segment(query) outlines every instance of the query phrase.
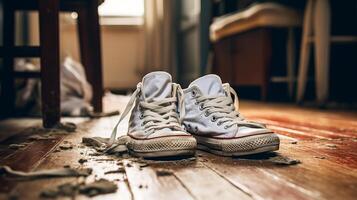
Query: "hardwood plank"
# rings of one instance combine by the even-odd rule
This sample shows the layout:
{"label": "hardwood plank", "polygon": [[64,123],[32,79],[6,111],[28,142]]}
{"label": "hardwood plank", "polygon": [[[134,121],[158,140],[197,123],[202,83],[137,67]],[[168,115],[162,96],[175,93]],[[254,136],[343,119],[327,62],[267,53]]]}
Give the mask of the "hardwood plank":
{"label": "hardwood plank", "polygon": [[295,129],[312,132],[322,136],[330,138],[351,137],[356,137],[357,129],[355,129],[350,127],[344,128],[346,127],[340,127],[336,126],[332,127],[328,126],[321,126],[314,124],[310,122],[300,122],[285,118],[281,118],[265,117],[261,118],[257,117],[254,117],[253,119],[269,125],[280,126]]}
{"label": "hardwood plank", "polygon": [[181,184],[173,174],[162,176],[158,176],[155,170],[150,167],[146,167],[141,169],[136,163],[131,164],[134,166],[128,167],[127,164],[127,160],[125,163],[125,169],[128,179],[130,187],[135,199],[144,199],[146,200],[151,199],[155,200],[166,199],[185,199],[189,200],[190,199],[194,199],[187,189]]}
{"label": "hardwood plank", "polygon": [[319,191],[320,195],[319,199],[354,199],[357,194],[355,188],[357,188],[357,174],[355,169],[353,170],[347,168],[335,162],[335,160],[329,158],[321,159],[318,154],[313,154],[310,150],[302,151],[296,147],[292,147],[289,149],[284,147],[279,151],[283,154],[301,160],[302,164],[287,169],[285,168],[269,168],[264,172],[270,174],[274,177],[279,178],[310,189],[311,190]]}
{"label": "hardwood plank", "polygon": [[190,167],[181,169],[174,172],[176,177],[180,180],[196,199],[208,200],[223,199],[253,199],[251,194],[247,193],[238,186],[230,183],[230,182],[222,178],[221,176],[205,166],[200,167]]}
{"label": "hardwood plank", "polygon": [[223,158],[204,153],[206,154],[203,154],[209,158],[205,165],[210,168],[230,182],[238,187],[239,187],[249,194],[255,199],[316,199],[319,195],[319,191],[314,191],[309,189],[292,183],[283,179],[277,179],[268,175],[262,171],[269,164],[265,164],[260,162],[251,162],[244,160],[233,160],[229,158]]}

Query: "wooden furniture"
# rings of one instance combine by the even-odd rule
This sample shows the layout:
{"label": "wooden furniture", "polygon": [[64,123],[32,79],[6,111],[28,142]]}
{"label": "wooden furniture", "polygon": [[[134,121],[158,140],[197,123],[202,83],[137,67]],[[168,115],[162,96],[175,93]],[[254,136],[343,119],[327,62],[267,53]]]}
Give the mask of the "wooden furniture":
{"label": "wooden furniture", "polygon": [[[244,11],[234,14],[216,19],[210,27],[210,38],[213,44],[214,55],[213,72],[218,74],[222,77],[224,81],[230,82],[233,86],[261,86],[261,98],[266,100],[268,84],[271,81],[287,82],[290,96],[292,97],[295,77],[294,70],[295,57],[294,38],[294,27],[300,26],[302,20],[299,13],[292,9],[275,3],[261,3],[253,6]],[[287,51],[287,77],[270,77],[270,63],[273,51],[271,41],[271,32],[272,28],[288,28]]]}
{"label": "wooden furniture", "polygon": [[[1,111],[6,115],[12,115],[14,108],[15,96],[14,79],[19,78],[41,78],[42,109],[43,123],[44,127],[52,127],[60,121],[60,82],[59,33],[59,11],[65,11],[78,12],[78,31],[80,44],[81,60],[86,69],[87,77],[93,88],[93,105],[95,111],[102,111],[102,93],[103,93],[101,60],[100,29],[97,8],[99,3],[98,0],[3,0],[4,25],[3,32],[3,46],[0,50],[0,54],[3,58],[3,63],[1,99]],[[21,47],[15,46],[14,31],[15,10],[36,10],[39,12],[40,38],[40,46],[29,46]],[[16,72],[13,68],[15,57],[39,57],[41,61],[41,72]]]}
{"label": "wooden furniture", "polygon": [[344,43],[357,42],[357,36],[330,36],[331,17],[329,0],[308,0],[305,10],[304,16],[303,33],[301,47],[297,91],[296,102],[301,102],[304,96],[307,78],[308,67],[310,56],[311,46],[314,45],[315,49],[315,79],[317,103],[322,106],[326,103],[329,95],[329,79],[330,45],[332,43]]}

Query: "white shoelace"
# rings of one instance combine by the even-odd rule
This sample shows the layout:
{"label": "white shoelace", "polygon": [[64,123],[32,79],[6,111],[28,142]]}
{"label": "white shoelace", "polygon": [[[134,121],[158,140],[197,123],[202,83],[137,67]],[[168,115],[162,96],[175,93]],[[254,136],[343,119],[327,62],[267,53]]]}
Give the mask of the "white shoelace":
{"label": "white shoelace", "polygon": [[[183,130],[182,126],[180,125],[182,120],[182,116],[184,116],[183,101],[182,95],[183,93],[180,85],[173,83],[173,97],[165,98],[161,100],[152,102],[138,102],[141,110],[141,115],[140,117],[143,121],[142,125],[146,133],[150,134],[157,130],[165,128],[170,128],[176,130]],[[125,117],[129,114],[141,93],[142,84],[140,82],[135,90],[130,99],[119,120],[115,126],[111,134],[111,137],[109,141],[109,146],[115,143],[116,139],[117,129],[119,125]],[[177,108],[176,103],[178,98],[178,107],[180,115],[179,117],[176,110]]]}
{"label": "white shoelace", "polygon": [[[239,103],[237,94],[232,87],[229,86],[229,84],[223,84],[224,89],[228,96],[198,96],[196,99],[196,104],[200,105],[200,110],[205,111],[205,116],[207,117],[211,116],[211,121],[217,121],[217,125],[224,125],[226,129],[234,125],[241,126],[245,126],[259,128],[264,128],[266,127],[262,124],[245,120],[243,116],[239,112]],[[230,93],[234,95],[234,101],[233,103],[231,97]]]}

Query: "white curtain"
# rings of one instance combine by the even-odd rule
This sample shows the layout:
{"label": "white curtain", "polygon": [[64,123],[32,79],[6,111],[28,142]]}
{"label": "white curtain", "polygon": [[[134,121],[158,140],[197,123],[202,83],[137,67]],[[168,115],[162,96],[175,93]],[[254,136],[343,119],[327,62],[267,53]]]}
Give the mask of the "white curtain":
{"label": "white curtain", "polygon": [[144,66],[145,68],[143,73],[147,73],[156,70],[162,70],[170,72],[175,78],[176,70],[176,44],[174,12],[175,12],[174,5],[175,1],[169,0],[145,0],[144,30],[145,55],[145,59]]}

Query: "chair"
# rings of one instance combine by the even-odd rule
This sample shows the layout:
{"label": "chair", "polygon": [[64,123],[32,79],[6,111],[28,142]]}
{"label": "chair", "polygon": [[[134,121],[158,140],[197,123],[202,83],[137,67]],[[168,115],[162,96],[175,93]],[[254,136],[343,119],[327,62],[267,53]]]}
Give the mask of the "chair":
{"label": "chair", "polygon": [[[295,66],[294,28],[300,26],[302,19],[299,13],[291,8],[274,3],[261,3],[252,6],[246,10],[232,14],[227,16],[223,16],[215,20],[210,27],[210,39],[213,44],[214,56],[213,72],[218,74],[226,81],[235,86],[260,86],[261,90],[261,97],[264,101],[267,97],[267,91],[269,82],[287,82],[290,97],[292,98],[295,79]],[[272,49],[271,33],[274,28],[283,28],[288,30],[288,34],[286,43],[287,69],[287,75],[284,77],[270,77],[269,71],[273,48]]]}
{"label": "chair", "polygon": [[[3,8],[3,46],[0,50],[0,56],[3,57],[3,67],[1,89],[1,111],[3,115],[8,116],[12,114],[14,110],[15,95],[14,80],[17,78],[41,78],[41,91],[43,126],[47,128],[52,127],[60,122],[60,68],[59,37],[59,12],[62,11],[78,12],[78,30],[80,46],[81,60],[86,69],[87,77],[93,88],[93,96],[92,103],[95,111],[99,112],[102,111],[102,97],[103,91],[101,57],[100,32],[99,20],[97,8],[99,4],[98,0],[2,0]],[[14,23],[16,10],[36,10],[39,12],[40,38],[40,46],[15,46],[15,41],[14,37],[15,29]],[[15,72],[13,66],[15,57],[40,57],[41,72]]]}
{"label": "chair", "polygon": [[304,16],[303,29],[300,58],[298,79],[296,101],[300,104],[303,100],[306,86],[310,55],[311,47],[314,46],[315,54],[315,74],[316,96],[318,105],[322,107],[326,105],[329,95],[329,74],[330,68],[329,64],[330,60],[330,49],[331,43],[357,43],[357,36],[353,35],[342,36],[340,35],[331,35],[331,21],[330,4],[329,0],[308,0],[306,6]]}

